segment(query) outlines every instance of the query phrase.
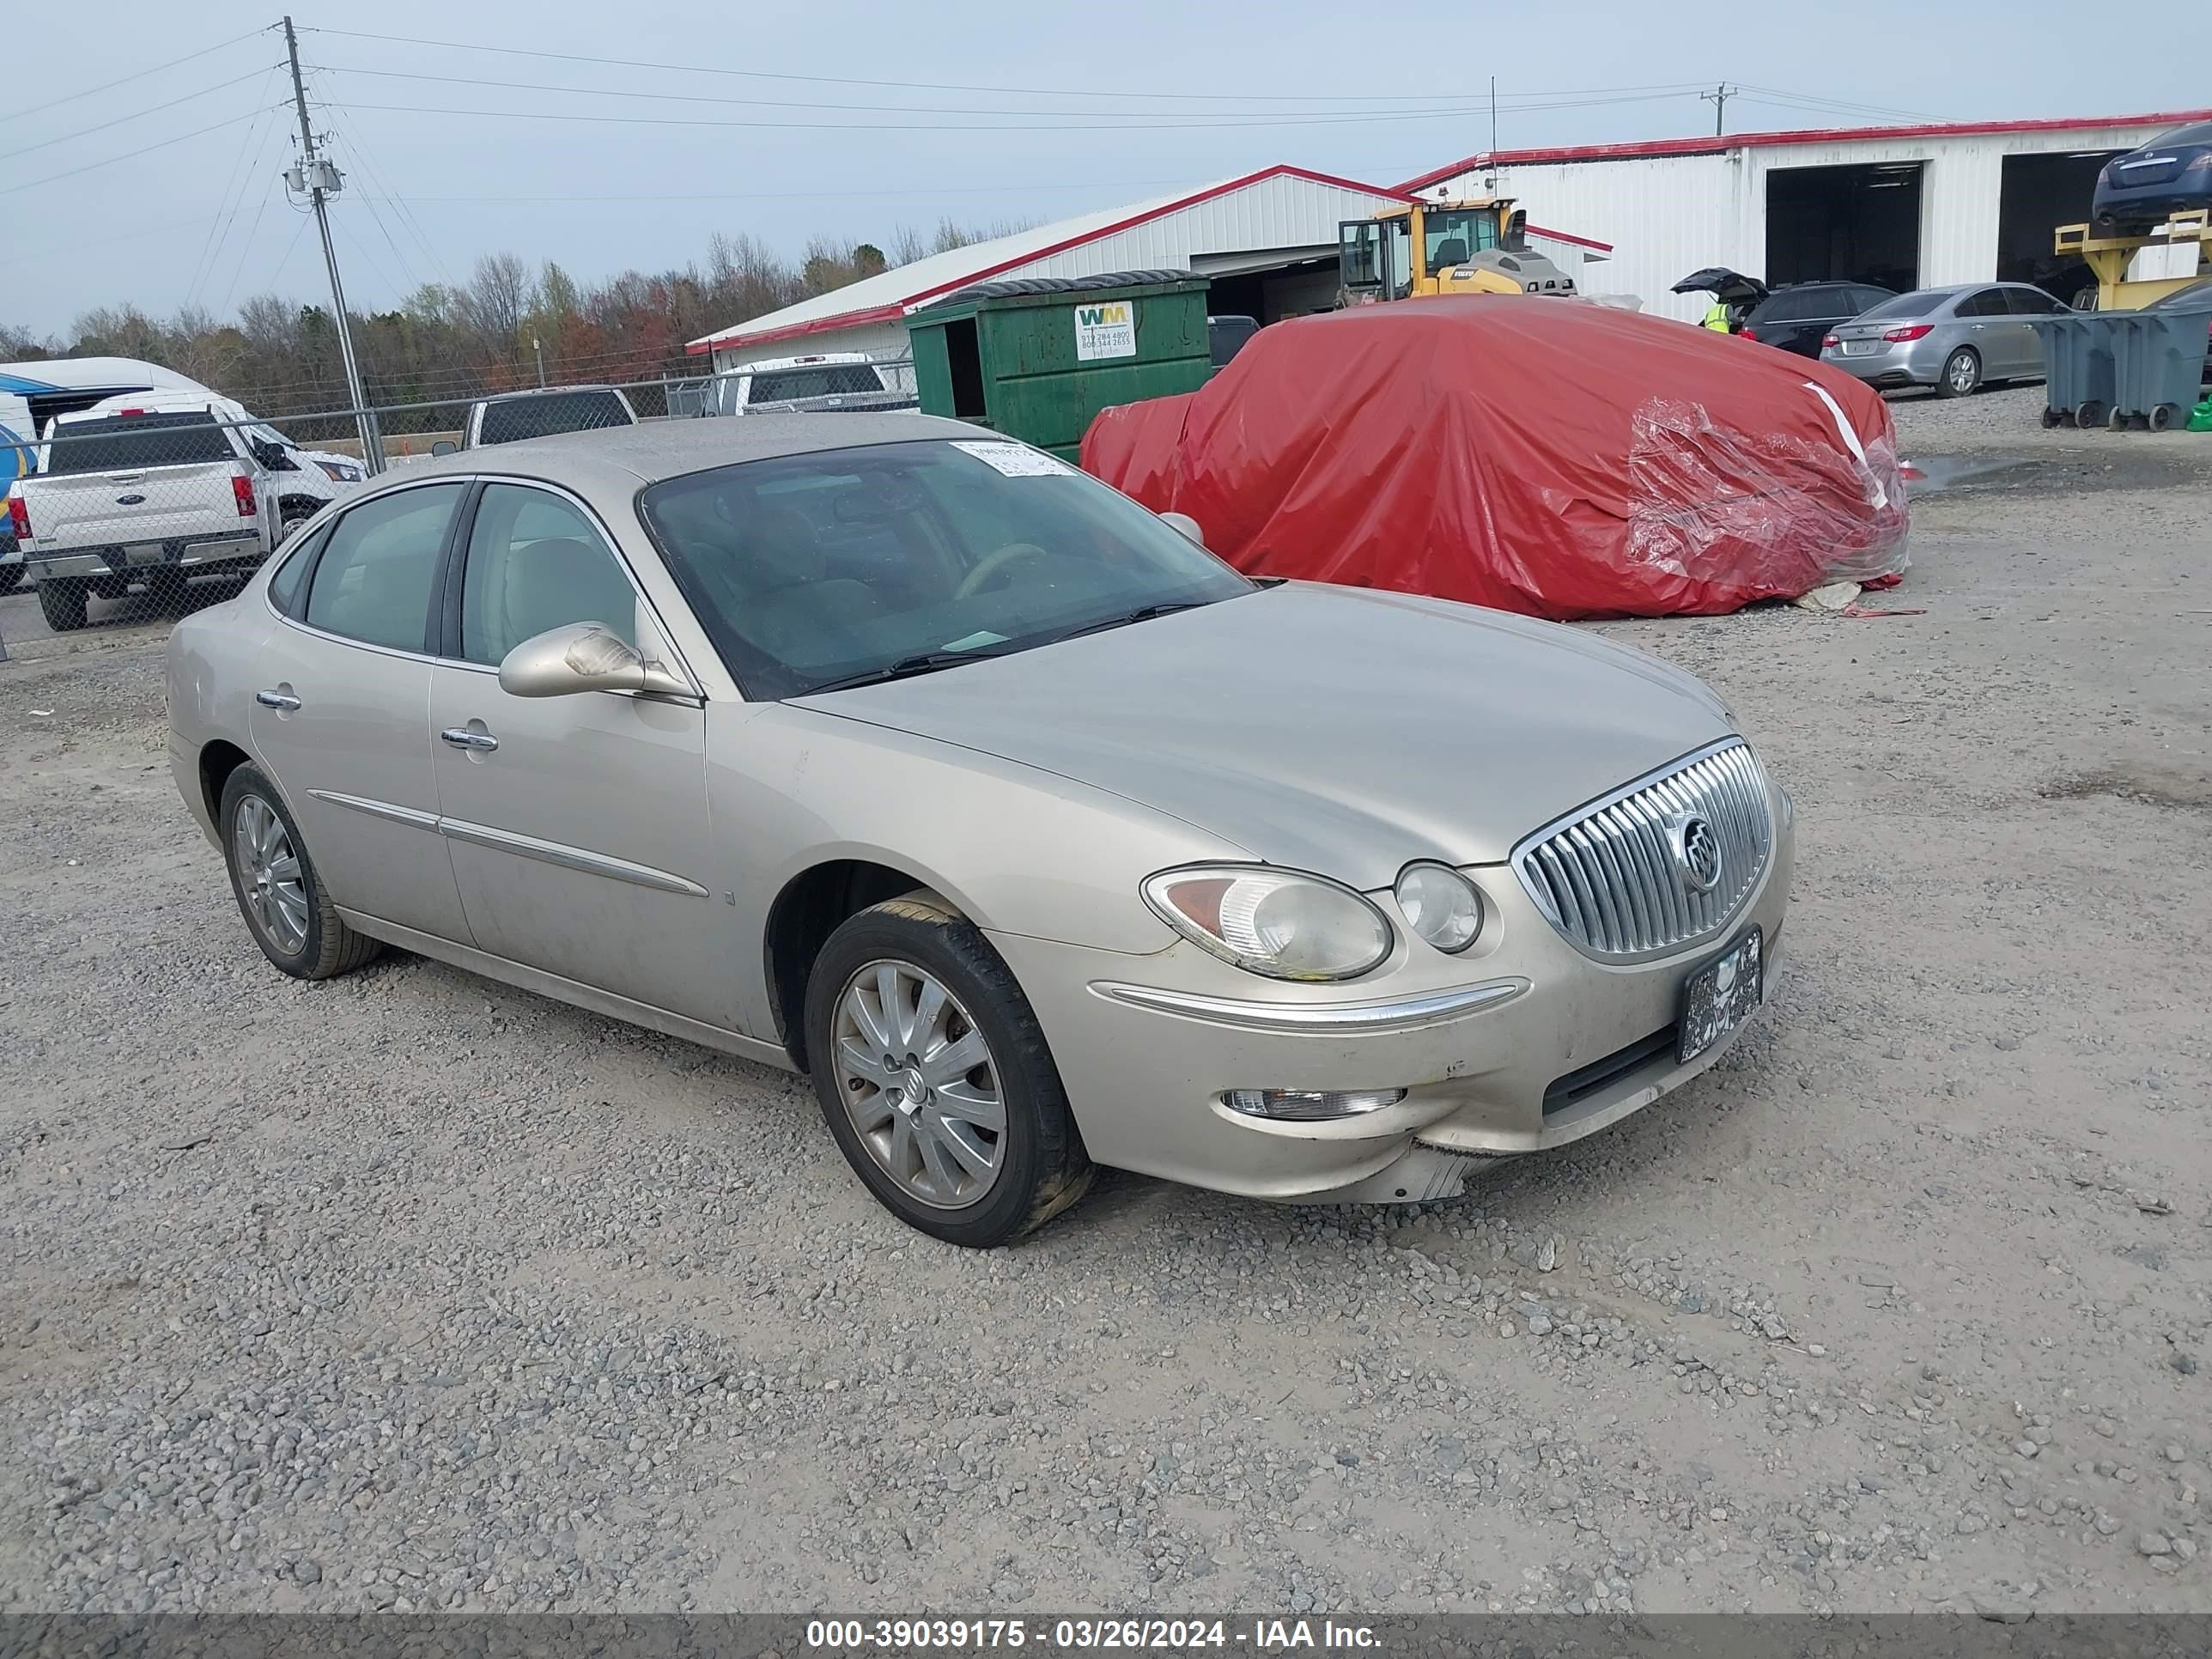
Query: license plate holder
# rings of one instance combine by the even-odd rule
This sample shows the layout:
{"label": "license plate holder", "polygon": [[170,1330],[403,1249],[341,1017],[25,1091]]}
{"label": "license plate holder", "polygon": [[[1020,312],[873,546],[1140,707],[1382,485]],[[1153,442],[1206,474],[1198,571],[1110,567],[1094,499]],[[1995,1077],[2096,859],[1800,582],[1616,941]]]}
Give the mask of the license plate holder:
{"label": "license plate holder", "polygon": [[1725,950],[1689,975],[1683,987],[1678,1024],[1677,1064],[1686,1064],[1711,1049],[1748,1018],[1763,1001],[1764,949],[1761,928],[1753,926],[1733,941]]}
{"label": "license plate holder", "polygon": [[1861,340],[1854,339],[1842,342],[1842,352],[1847,356],[1863,356],[1873,355],[1878,349],[1880,342],[1874,340]]}

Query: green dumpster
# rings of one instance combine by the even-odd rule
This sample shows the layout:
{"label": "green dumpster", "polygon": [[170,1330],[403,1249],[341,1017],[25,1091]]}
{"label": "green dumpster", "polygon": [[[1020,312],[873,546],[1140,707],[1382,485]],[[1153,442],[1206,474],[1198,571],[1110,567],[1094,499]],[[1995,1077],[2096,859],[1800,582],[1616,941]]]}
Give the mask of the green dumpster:
{"label": "green dumpster", "polygon": [[1085,430],[1103,408],[1198,389],[1211,374],[1206,279],[1182,270],[1140,270],[1085,277],[1015,279],[970,286],[915,312],[908,319],[921,410],[974,422],[1075,462]]}

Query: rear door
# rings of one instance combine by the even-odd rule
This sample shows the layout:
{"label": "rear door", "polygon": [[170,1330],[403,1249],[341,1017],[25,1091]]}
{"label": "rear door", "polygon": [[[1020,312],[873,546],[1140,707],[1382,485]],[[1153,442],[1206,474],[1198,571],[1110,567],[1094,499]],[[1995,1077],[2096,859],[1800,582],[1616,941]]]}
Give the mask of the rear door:
{"label": "rear door", "polygon": [[254,747],[294,814],[327,890],[341,907],[444,939],[468,941],[450,859],[440,835],[429,712],[432,628],[446,543],[467,483],[442,481],[392,490],[344,512],[301,556],[312,562],[298,572],[288,562],[270,581],[283,614],[265,642],[250,717]]}

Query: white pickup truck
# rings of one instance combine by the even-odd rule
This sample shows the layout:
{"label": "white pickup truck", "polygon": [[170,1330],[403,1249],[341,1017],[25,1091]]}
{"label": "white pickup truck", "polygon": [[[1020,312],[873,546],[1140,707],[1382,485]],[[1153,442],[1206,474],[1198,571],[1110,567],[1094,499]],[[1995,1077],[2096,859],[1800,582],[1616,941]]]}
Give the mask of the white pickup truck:
{"label": "white pickup truck", "polygon": [[708,411],[725,415],[774,412],[811,412],[893,410],[919,407],[916,394],[891,386],[879,365],[861,353],[830,353],[763,361],[716,376]]}
{"label": "white pickup truck", "polygon": [[325,504],[362,481],[362,466],[350,457],[302,449],[230,399],[171,392],[124,396],[53,418],[40,438],[36,472],[20,478],[8,493],[8,514],[47,624],[58,633],[84,627],[89,596],[121,599],[134,581],[158,591],[179,588],[192,573],[253,568]]}

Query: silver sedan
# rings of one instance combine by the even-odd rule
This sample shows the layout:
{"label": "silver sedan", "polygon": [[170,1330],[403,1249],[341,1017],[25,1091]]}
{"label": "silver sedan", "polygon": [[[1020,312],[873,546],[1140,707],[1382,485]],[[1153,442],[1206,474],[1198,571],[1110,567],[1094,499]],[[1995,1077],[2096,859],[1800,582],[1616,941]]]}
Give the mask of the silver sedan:
{"label": "silver sedan", "polygon": [[1921,289],[1892,299],[1832,329],[1823,340],[1820,360],[1879,387],[1929,386],[1943,397],[1965,397],[1987,385],[2045,377],[2043,346],[2032,319],[2060,313],[2067,308],[2043,289],[2024,283],[1997,282]]}
{"label": "silver sedan", "polygon": [[1275,1200],[1422,1200],[1450,1194],[1480,1161],[1554,1147],[1613,1123],[1713,1063],[1771,988],[1791,870],[1791,811],[1715,696],[1686,673],[1562,627],[1394,593],[1248,580],[1204,550],[1189,520],[1165,521],[1049,456],[972,427],[910,415],[844,415],[665,424],[527,441],[410,469],[326,512],[235,599],[179,623],[169,646],[170,751],[177,787],[222,857],[251,937],[281,971],[321,980],[394,945],[743,1057],[810,1073],[830,1133],[874,1196],[912,1225],[953,1243],[988,1246],[1036,1226],[1081,1196],[1099,1164]]}

